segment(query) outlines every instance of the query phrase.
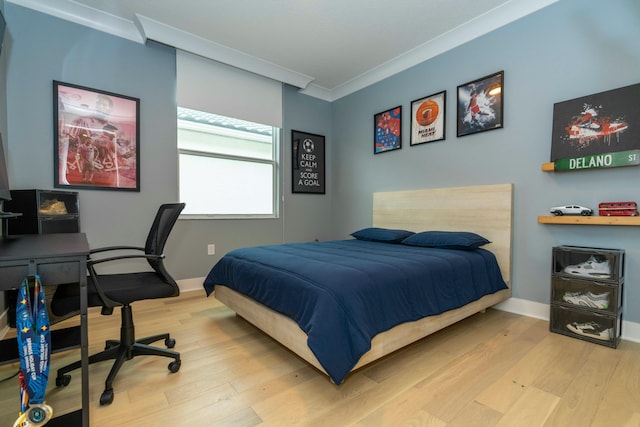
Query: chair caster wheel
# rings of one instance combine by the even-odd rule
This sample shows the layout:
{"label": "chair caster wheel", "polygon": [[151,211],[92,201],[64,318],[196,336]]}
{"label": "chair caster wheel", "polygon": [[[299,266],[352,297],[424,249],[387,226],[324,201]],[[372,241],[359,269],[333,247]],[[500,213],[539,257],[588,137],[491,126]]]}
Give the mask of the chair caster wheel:
{"label": "chair caster wheel", "polygon": [[174,348],[176,343],[175,339],[171,338],[167,338],[166,340],[165,338],[165,346],[168,348]]}
{"label": "chair caster wheel", "polygon": [[104,390],[100,397],[100,405],[102,406],[107,405],[112,403],[114,398],[114,393],[113,389],[107,389],[109,390]]}
{"label": "chair caster wheel", "polygon": [[181,366],[181,361],[172,361],[168,366],[168,368],[171,373],[175,373],[178,372]]}
{"label": "chair caster wheel", "polygon": [[57,387],[65,387],[69,385],[71,380],[71,375],[70,375],[67,374],[60,377],[56,377],[55,383]]}

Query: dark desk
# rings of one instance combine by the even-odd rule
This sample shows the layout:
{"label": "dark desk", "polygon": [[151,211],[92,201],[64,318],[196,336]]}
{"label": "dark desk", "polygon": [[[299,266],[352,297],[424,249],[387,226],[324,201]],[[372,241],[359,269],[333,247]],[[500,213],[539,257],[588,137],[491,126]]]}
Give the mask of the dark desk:
{"label": "dark desk", "polygon": [[[43,285],[55,285],[65,283],[79,283],[80,291],[80,307],[81,333],[80,346],[82,365],[81,369],[82,377],[82,409],[76,412],[81,412],[82,426],[89,427],[89,389],[88,366],[87,299],[86,261],[90,249],[85,233],[66,233],[60,234],[26,235],[5,237],[0,242],[0,290],[6,290],[13,289],[19,286],[24,278],[30,275],[38,274],[41,278]],[[58,417],[51,420],[46,426],[69,425],[68,420],[62,420]],[[50,375],[49,381],[55,380],[55,374]]]}
{"label": "dark desk", "polygon": [[4,237],[8,236],[8,221],[19,217],[23,215],[20,213],[13,213],[1,212],[0,210],[0,218],[2,229],[2,237]]}

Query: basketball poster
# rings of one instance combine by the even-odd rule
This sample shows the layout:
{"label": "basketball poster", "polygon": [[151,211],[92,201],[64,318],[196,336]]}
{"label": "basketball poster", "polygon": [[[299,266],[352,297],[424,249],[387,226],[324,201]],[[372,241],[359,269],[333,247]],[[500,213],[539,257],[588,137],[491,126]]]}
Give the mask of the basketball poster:
{"label": "basketball poster", "polygon": [[411,124],[411,138],[410,145],[416,145],[445,139],[445,116],[446,90],[442,92],[423,98],[411,102],[411,113],[412,117]]}

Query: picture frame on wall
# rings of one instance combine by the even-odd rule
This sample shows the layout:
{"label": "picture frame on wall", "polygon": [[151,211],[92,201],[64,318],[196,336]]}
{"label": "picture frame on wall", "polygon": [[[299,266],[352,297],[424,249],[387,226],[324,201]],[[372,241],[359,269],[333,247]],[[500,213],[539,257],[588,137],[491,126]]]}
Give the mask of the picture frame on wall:
{"label": "picture frame on wall", "polygon": [[398,106],[374,115],[374,154],[377,154],[400,149],[402,145],[401,124],[402,106]]}
{"label": "picture frame on wall", "polygon": [[136,98],[58,81],[53,81],[54,127],[54,186],[58,188],[133,191],[140,192],[140,157],[139,153],[140,119],[140,100]]}
{"label": "picture frame on wall", "polygon": [[504,72],[503,70],[495,73],[461,85],[457,87],[457,136],[464,136],[486,131],[498,129],[503,127]]}
{"label": "picture frame on wall", "polygon": [[446,136],[445,130],[446,120],[446,91],[442,91],[425,97],[411,101],[411,136],[410,145],[412,146],[437,141],[445,140]]}
{"label": "picture frame on wall", "polygon": [[630,85],[555,103],[553,111],[551,154],[550,160],[555,163],[554,169],[564,171],[607,168],[625,166],[635,166],[640,164],[640,103],[640,83]]}
{"label": "picture frame on wall", "polygon": [[292,193],[325,194],[325,136],[294,130],[292,130]]}

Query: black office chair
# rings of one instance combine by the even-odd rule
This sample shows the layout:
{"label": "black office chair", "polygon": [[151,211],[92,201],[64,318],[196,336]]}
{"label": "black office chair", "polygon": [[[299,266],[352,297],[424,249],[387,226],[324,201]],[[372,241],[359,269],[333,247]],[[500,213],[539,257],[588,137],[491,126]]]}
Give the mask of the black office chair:
{"label": "black office chair", "polygon": [[[179,289],[176,282],[168,273],[163,264],[165,244],[174,225],[185,205],[184,203],[162,204],[157,213],[146,241],[145,247],[121,246],[108,247],[91,250],[87,263],[89,275],[87,282],[89,307],[102,307],[101,315],[111,315],[114,307],[121,306],[121,325],[120,340],[110,340],[106,342],[105,350],[89,357],[90,364],[107,360],[116,359],[105,382],[105,389],[100,398],[100,405],[110,404],[113,400],[114,394],[112,384],[118,372],[125,361],[141,355],[153,355],[169,357],[175,359],[168,366],[169,372],[176,373],[181,365],[180,353],[170,350],[149,346],[150,343],[164,339],[167,348],[174,348],[175,341],[168,333],[156,335],[136,340],[135,336],[131,305],[135,301],[179,296]],[[51,309],[54,314],[59,316],[79,309],[79,291],[77,283],[59,286],[51,300]],[[136,258],[145,258],[154,271],[114,274],[97,274],[95,266],[102,263]],[[56,379],[56,386],[65,386],[69,384],[71,376],[66,373],[81,367],[81,361],[59,368]],[[123,249],[129,253],[105,258],[93,258],[94,254],[110,251],[122,251]]]}

